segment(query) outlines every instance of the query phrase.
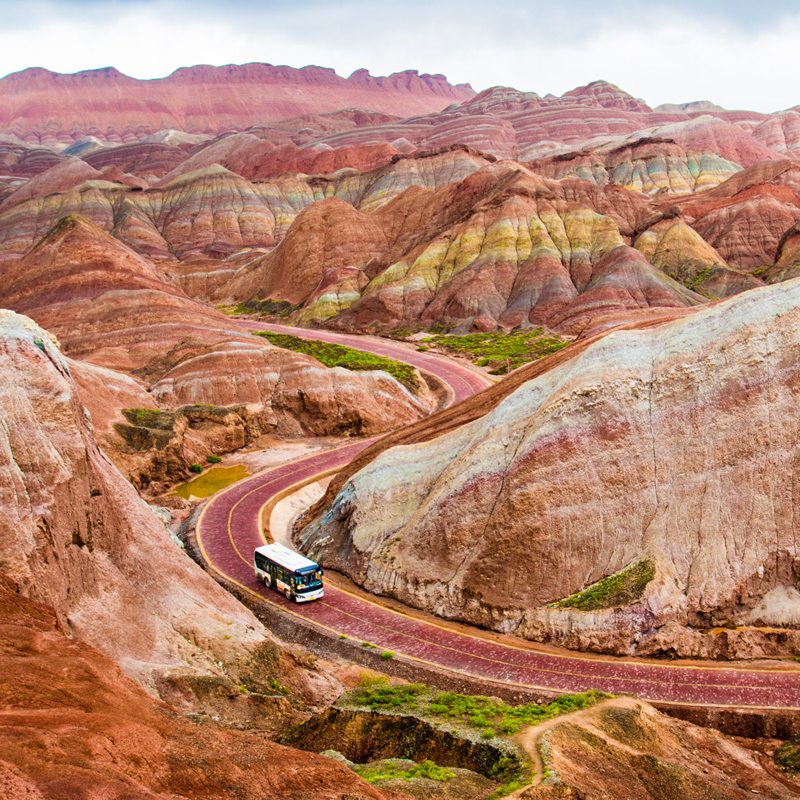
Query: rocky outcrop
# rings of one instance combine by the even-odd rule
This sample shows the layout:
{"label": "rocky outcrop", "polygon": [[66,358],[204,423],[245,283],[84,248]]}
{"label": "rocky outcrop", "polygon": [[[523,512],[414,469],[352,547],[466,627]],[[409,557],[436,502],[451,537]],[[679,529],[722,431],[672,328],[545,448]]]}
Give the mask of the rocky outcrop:
{"label": "rocky outcrop", "polygon": [[150,262],[82,217],[67,215],[25,257],[0,275],[0,295],[4,306],[33,317],[39,324],[56,334],[70,357],[91,359],[99,365],[124,370],[135,369],[181,340],[191,337],[204,341],[216,341],[240,333],[232,322],[215,310],[190,299]]}
{"label": "rocky outcrop", "polygon": [[4,310],[0,314],[0,364],[4,378],[0,390],[3,425],[0,434],[0,568],[22,595],[53,607],[61,631],[95,647],[151,691],[174,695],[171,700],[185,710],[204,706],[186,686],[202,684],[237,697],[239,683],[268,694],[270,676],[309,692],[319,701],[336,683],[295,664],[250,612],[232,598],[173,544],[165,527],[98,447],[90,418],[79,399],[69,360],[62,355],[53,337],[27,318]]}
{"label": "rocky outcrop", "polygon": [[[347,481],[332,504],[301,533],[304,547],[324,564],[344,571],[364,587],[447,617],[572,647],[618,653],[667,652],[688,655],[714,626],[749,624],[751,611],[777,587],[796,588],[800,555],[793,533],[796,522],[794,466],[796,462],[800,281],[761,288],[702,309],[689,316],[643,331],[615,331],[594,341],[570,360],[562,350],[550,370],[525,384],[476,421],[429,442],[386,450]],[[778,618],[765,603],[758,624],[778,623]],[[640,564],[653,564],[653,576],[638,582]],[[782,639],[791,653],[795,636]]]}
{"label": "rocky outcrop", "polygon": [[[77,213],[160,266],[163,276],[197,298],[233,304],[251,300],[287,304],[291,322],[373,331],[441,325],[459,332],[544,324],[571,336],[700,302],[688,289],[713,300],[760,285],[759,277],[774,266],[783,237],[800,219],[800,174],[798,164],[746,145],[747,127],[708,114],[662,124],[570,148],[525,166],[429,136],[435,150],[419,152],[409,139],[378,140],[399,122],[352,111],[333,114],[299,118],[206,142],[166,145],[187,158],[153,187],[148,166],[133,152],[113,160],[114,147],[91,152],[102,173],[77,160],[65,161],[11,192],[0,215],[0,263],[14,264],[65,215]],[[648,115],[649,111],[623,111],[637,103],[600,84],[583,95],[545,99],[508,90],[484,92],[469,113],[517,115],[525,110]],[[584,298],[604,255],[620,246],[635,246],[656,272],[626,256],[628,267]],[[347,145],[343,137],[369,134],[379,141]],[[325,175],[274,171],[285,168],[335,171]],[[467,106],[455,106],[441,114],[458,117]],[[409,123],[431,132],[432,124],[418,119]],[[734,158],[744,163],[772,155],[742,170]],[[780,267],[767,277],[791,273]]]}
{"label": "rocky outcrop", "polygon": [[[141,687],[122,674],[114,662],[84,642],[68,638],[56,614],[49,607],[21,596],[7,578],[0,576],[0,668],[4,677],[0,695],[0,791],[5,800],[54,800],[65,797],[146,797],[150,800],[171,800],[177,797],[222,797],[234,795],[245,800],[281,800],[287,796],[301,800],[377,800],[400,796],[371,787],[344,766],[329,759],[265,741],[263,735],[236,731],[211,722],[191,722],[172,708],[151,698]],[[260,700],[261,721],[285,712],[286,701],[250,693],[251,701]],[[117,625],[128,630],[127,608],[120,613]]]}
{"label": "rocky outcrop", "polygon": [[[356,263],[365,273],[377,272],[360,296],[337,316],[337,327],[377,330],[398,327],[444,325],[458,332],[543,324],[572,335],[612,315],[615,322],[636,318],[641,309],[689,307],[704,301],[626,249],[621,228],[627,231],[641,224],[647,208],[626,194],[578,183],[547,181],[508,162],[499,162],[472,175],[450,190],[449,196],[436,198],[441,207],[460,212],[442,220],[440,229],[430,226],[426,238],[395,261],[399,247],[366,264]],[[385,222],[393,211],[408,214],[398,200],[373,215]],[[613,251],[619,251],[612,261],[604,260]],[[629,265],[622,270],[621,260]]]}
{"label": "rocky outcrop", "polygon": [[741,169],[739,164],[725,159],[713,151],[698,152],[687,150],[668,137],[632,136],[629,141],[618,142],[614,141],[575,151],[565,150],[531,163],[531,168],[539,174],[556,179],[573,176],[601,185],[613,184],[650,195],[668,193],[681,194],[701,191],[719,184]]}

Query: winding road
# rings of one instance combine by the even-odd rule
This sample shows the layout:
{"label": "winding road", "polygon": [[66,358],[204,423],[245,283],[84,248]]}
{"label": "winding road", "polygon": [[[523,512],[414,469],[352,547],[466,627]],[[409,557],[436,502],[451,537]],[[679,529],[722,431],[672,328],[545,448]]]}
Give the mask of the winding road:
{"label": "winding road", "polygon": [[[800,670],[673,665],[656,662],[536,650],[535,646],[473,635],[459,628],[401,613],[327,583],[323,600],[301,605],[294,604],[255,580],[252,563],[253,550],[267,541],[260,527],[261,509],[279,495],[347,464],[373,441],[360,440],[272,468],[244,480],[213,496],[201,513],[196,530],[198,544],[208,565],[220,576],[252,594],[337,637],[342,635],[394,652],[397,656],[460,674],[517,687],[569,692],[596,689],[611,693],[629,693],[650,701],[711,706],[800,709]],[[486,387],[489,381],[469,369],[427,353],[417,353],[394,343],[362,337],[249,323],[249,329],[269,330],[338,343],[400,360],[432,373],[450,387],[454,403]]]}

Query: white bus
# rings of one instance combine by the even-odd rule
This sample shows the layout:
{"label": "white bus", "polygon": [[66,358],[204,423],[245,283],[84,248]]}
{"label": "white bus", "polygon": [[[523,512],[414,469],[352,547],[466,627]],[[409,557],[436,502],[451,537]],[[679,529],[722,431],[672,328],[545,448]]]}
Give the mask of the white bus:
{"label": "white bus", "polygon": [[255,577],[271,588],[284,594],[287,598],[296,602],[305,602],[322,598],[324,593],[322,578],[323,570],[318,564],[278,543],[258,547],[254,552]]}

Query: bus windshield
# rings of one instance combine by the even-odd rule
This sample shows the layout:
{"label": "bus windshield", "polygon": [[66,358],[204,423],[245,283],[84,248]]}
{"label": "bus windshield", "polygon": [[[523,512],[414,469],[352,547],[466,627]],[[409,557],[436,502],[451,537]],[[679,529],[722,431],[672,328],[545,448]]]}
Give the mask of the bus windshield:
{"label": "bus windshield", "polygon": [[296,573],[295,576],[296,586],[298,591],[307,591],[313,588],[317,588],[321,582],[321,569],[300,573]]}

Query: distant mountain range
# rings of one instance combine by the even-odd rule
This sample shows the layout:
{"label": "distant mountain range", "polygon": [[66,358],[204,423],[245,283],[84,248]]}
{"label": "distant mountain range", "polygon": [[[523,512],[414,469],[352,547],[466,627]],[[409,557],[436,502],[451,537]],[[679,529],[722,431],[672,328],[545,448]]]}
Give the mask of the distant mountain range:
{"label": "distant mountain range", "polygon": [[384,112],[401,117],[441,110],[452,103],[470,99],[476,94],[468,84],[451,85],[443,75],[420,74],[412,69],[376,78],[363,68],[345,79],[326,67],[309,66],[300,69],[257,63],[217,67],[205,65],[183,68],[160,80],[136,80],[111,67],[63,75],[40,68],[29,68],[0,79],[0,132],[14,135],[26,141],[47,144],[68,144],[87,134],[113,143],[132,142],[165,128],[214,135],[229,129],[238,130],[288,117],[353,108]]}

